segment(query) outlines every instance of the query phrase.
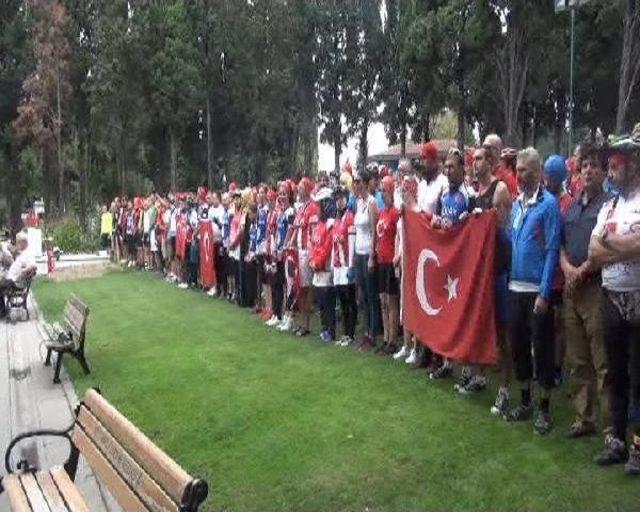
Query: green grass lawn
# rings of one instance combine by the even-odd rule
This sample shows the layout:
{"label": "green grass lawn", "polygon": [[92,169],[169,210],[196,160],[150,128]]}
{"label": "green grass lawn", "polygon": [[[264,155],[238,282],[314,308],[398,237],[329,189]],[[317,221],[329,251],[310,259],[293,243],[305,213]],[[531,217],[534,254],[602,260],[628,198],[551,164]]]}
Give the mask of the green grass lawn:
{"label": "green grass lawn", "polygon": [[563,439],[571,420],[566,399],[560,397],[552,403],[556,427],[548,437],[533,435],[531,424],[508,424],[489,413],[494,391],[472,398],[454,395],[451,382],[436,384],[426,379],[424,373],[387,358],[321,344],[311,338],[302,340],[270,330],[248,312],[191,290],[180,290],[153,275],[115,271],[99,279],[60,283],[38,280],[35,287],[38,302],[49,320],[59,317],[69,293],[75,293],[91,307],[86,350],[93,373],[85,377],[75,361],[66,362],[80,394],[89,386],[99,386],[106,397],[193,475],[205,478],[212,489],[203,510],[232,511],[558,511],[631,511],[640,509],[640,480],[624,476],[621,466],[601,470],[590,461],[601,445],[601,438],[572,441]]}

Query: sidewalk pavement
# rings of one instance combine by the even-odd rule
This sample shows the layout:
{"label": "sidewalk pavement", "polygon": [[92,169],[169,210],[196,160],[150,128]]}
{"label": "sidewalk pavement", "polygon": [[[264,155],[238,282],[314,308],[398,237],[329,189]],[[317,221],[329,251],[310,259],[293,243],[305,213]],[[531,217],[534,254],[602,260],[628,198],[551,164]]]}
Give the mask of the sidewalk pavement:
{"label": "sidewalk pavement", "polygon": [[[44,366],[45,351],[41,331],[38,327],[40,315],[34,300],[30,296],[29,305],[31,320],[24,321],[24,311],[12,311],[11,317],[15,322],[0,322],[0,462],[0,474],[5,474],[4,453],[11,439],[22,432],[44,428],[53,429],[66,429],[73,423],[73,410],[79,401],[64,367],[61,376],[62,384],[52,384],[53,368]],[[65,439],[54,437],[42,437],[23,441],[14,452],[13,463],[25,458],[33,466],[44,468],[62,464],[68,456],[68,444]],[[121,510],[105,490],[101,487],[81,455],[77,476],[75,481],[92,512],[115,512]],[[0,497],[0,512],[9,512],[8,501],[4,492]]]}

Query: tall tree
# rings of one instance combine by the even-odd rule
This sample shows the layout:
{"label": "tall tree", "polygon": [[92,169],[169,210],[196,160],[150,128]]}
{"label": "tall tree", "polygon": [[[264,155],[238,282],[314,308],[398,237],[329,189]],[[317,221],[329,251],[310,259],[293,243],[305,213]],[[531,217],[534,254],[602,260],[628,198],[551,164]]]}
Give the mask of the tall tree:
{"label": "tall tree", "polygon": [[201,78],[196,45],[196,36],[189,23],[186,5],[180,1],[155,3],[149,9],[148,24],[145,30],[152,49],[149,56],[151,100],[159,121],[166,127],[170,156],[170,182],[172,190],[176,190],[178,183],[178,159],[181,141],[188,123],[196,117],[202,89],[200,85]]}
{"label": "tall tree", "polygon": [[322,124],[321,141],[331,144],[334,148],[334,171],[338,173],[340,166],[340,155],[343,147],[346,143],[347,133],[343,121],[347,108],[347,100],[350,95],[345,78],[347,67],[346,51],[347,47],[347,25],[350,21],[348,14],[353,4],[334,0],[323,1],[323,8],[320,14],[318,33],[318,51],[316,57],[318,72],[317,94],[319,105],[319,117]]}
{"label": "tall tree", "polygon": [[617,114],[616,119],[616,130],[619,134],[628,129],[628,114],[634,91],[640,82],[640,0],[623,0],[622,42],[619,77]]}
{"label": "tall tree", "polygon": [[346,101],[346,118],[349,134],[357,136],[358,140],[358,163],[364,165],[368,155],[368,130],[370,125],[377,117],[377,108],[380,104],[380,88],[381,74],[383,66],[384,44],[379,5],[378,0],[358,0],[353,3],[353,10],[347,14],[348,18],[346,29],[346,67],[345,80],[346,86],[350,93]]}
{"label": "tall tree", "polygon": [[[25,102],[18,108],[18,117],[14,123],[21,138],[35,140],[45,153],[45,170],[55,169],[55,173],[50,175],[50,185],[57,185],[44,190],[57,190],[57,206],[61,211],[65,211],[65,172],[62,147],[63,115],[63,106],[71,93],[69,80],[70,56],[70,48],[66,35],[67,14],[64,6],[59,0],[28,0],[27,5],[34,18],[32,32],[33,44],[36,66],[32,74],[28,76],[23,85]],[[49,206],[53,203],[50,191],[47,196]]]}

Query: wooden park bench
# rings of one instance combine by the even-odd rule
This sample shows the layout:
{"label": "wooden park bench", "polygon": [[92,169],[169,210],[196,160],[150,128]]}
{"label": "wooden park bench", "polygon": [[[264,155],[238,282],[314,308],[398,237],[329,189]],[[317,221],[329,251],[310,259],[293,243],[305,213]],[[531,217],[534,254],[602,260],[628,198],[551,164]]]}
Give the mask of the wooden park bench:
{"label": "wooden park bench", "polygon": [[31,284],[36,274],[36,268],[29,270],[23,277],[24,283],[21,287],[15,284],[6,290],[6,305],[9,313],[9,315],[12,309],[23,309],[26,313],[26,320],[30,319],[29,313],[27,305],[27,300]]}
{"label": "wooden park bench", "polygon": [[63,355],[67,353],[77,359],[86,374],[91,372],[85,357],[85,344],[86,324],[90,309],[75,296],[71,295],[65,305],[63,317],[63,324],[56,323],[52,324],[42,323],[46,338],[45,343],[47,351],[45,366],[51,365],[51,352],[56,352],[57,356],[53,382],[60,383],[60,373]]}
{"label": "wooden park bench", "polygon": [[[8,447],[5,458],[7,474],[1,481],[0,494],[4,486],[13,512],[42,511],[86,512],[90,510],[74,482],[80,454],[84,457],[100,482],[105,486],[125,512],[162,511],[195,512],[208,495],[208,487],[205,481],[193,478],[157,446],[95,390],[91,388],[77,407],[75,423],[66,431],[38,431],[25,433],[15,438]],[[62,436],[69,441],[71,448],[69,458],[64,465],[44,470],[29,467],[24,461],[18,464],[18,472],[10,467],[11,451],[20,441],[35,436],[52,436]]]}

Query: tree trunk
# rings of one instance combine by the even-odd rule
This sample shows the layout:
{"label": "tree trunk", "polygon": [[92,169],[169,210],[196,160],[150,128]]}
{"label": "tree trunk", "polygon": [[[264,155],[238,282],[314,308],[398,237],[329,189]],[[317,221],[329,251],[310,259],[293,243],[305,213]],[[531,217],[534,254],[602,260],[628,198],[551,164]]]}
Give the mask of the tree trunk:
{"label": "tree trunk", "polygon": [[618,103],[616,117],[616,130],[618,134],[623,133],[628,127],[628,111],[634,89],[640,80],[640,7],[638,7],[636,0],[627,0],[623,22],[622,46],[620,64],[618,98]]}
{"label": "tree trunk", "polygon": [[177,162],[178,144],[177,137],[173,128],[169,128],[170,148],[170,179],[171,189],[174,193],[177,189],[176,187],[177,183]]}
{"label": "tree trunk", "polygon": [[423,142],[429,142],[431,139],[430,120],[430,116],[431,115],[427,114],[424,117],[424,137]]}
{"label": "tree trunk", "polygon": [[407,130],[406,125],[403,124],[400,134],[400,154],[401,158],[406,158],[406,146]]}
{"label": "tree trunk", "polygon": [[213,149],[212,145],[211,122],[211,102],[209,90],[207,90],[206,107],[206,121],[207,143],[207,180],[208,188],[211,189],[213,188]]}
{"label": "tree trunk", "polygon": [[368,153],[368,122],[369,121],[365,120],[361,129],[359,139],[359,156],[358,156],[360,163],[365,167],[367,163]]}
{"label": "tree trunk", "polygon": [[339,131],[338,132],[334,139],[334,173],[340,173],[340,159],[342,143]]}
{"label": "tree trunk", "polygon": [[58,203],[59,207],[62,212],[66,212],[65,201],[64,171],[62,149],[62,142],[61,138],[62,124],[61,92],[60,78],[60,74],[58,71],[56,78],[56,88],[57,110],[57,123],[56,134],[57,156],[58,178]]}
{"label": "tree trunk", "polygon": [[81,159],[79,153],[77,160],[80,164],[79,200],[80,216],[83,227],[87,228],[87,178],[88,156],[88,143],[85,143],[83,148],[78,148],[78,153],[83,152],[82,159]]}
{"label": "tree trunk", "polygon": [[458,60],[458,84],[459,105],[457,119],[457,145],[460,150],[464,150],[465,136],[466,100],[465,83],[465,75],[464,62],[463,58],[464,54],[462,49],[460,49],[460,54]]}

